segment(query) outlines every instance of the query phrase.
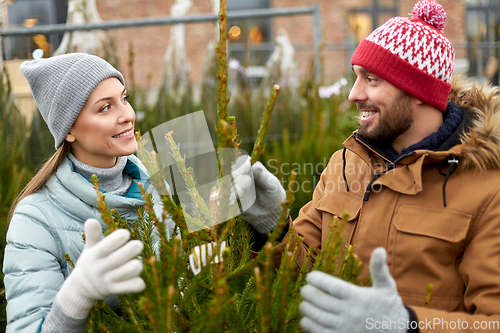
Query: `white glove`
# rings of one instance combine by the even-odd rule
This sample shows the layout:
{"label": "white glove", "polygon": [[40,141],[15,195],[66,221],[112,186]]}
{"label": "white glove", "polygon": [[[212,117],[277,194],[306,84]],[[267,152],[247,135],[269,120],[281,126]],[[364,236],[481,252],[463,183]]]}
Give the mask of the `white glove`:
{"label": "white glove", "polygon": [[56,297],[59,304],[66,314],[74,318],[86,318],[96,301],[112,295],[139,292],[145,289],[145,284],[140,275],[143,268],[142,262],[134,258],[142,252],[143,246],[142,242],[138,240],[128,241],[130,237],[130,231],[123,229],[119,229],[102,239],[102,230],[100,222],[95,219],[88,219],[85,223],[86,244],[73,270],[62,286]]}
{"label": "white glove", "polygon": [[408,310],[404,307],[396,288],[396,284],[389,272],[386,262],[386,251],[382,248],[376,248],[372,254],[370,262],[371,275],[373,283],[373,287],[364,287],[356,286],[340,279],[319,271],[313,271],[306,276],[307,283],[301,290],[301,295],[304,300],[300,305],[300,311],[304,316],[299,323],[304,331],[314,333],[319,332],[326,333],[355,332],[359,333],[366,332],[373,332],[377,321],[380,326],[385,322],[391,329],[384,329],[383,332],[402,333],[407,332],[407,322],[409,318]]}
{"label": "white glove", "polygon": [[[240,156],[232,167],[232,175],[235,188],[243,208],[243,212],[240,214],[241,218],[249,223],[260,233],[265,233],[271,231],[277,226],[279,218],[283,209],[281,202],[286,200],[286,193],[277,177],[270,173],[259,161],[251,165],[249,156]],[[230,204],[233,205],[237,201],[233,191],[230,198]]]}

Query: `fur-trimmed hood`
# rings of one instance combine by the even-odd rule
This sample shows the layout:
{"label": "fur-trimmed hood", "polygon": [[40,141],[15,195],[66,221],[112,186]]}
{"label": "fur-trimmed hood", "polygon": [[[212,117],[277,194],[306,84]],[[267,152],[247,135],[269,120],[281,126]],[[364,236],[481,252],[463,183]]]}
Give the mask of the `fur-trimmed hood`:
{"label": "fur-trimmed hood", "polygon": [[483,171],[500,168],[500,88],[491,86],[486,84],[478,85],[476,83],[463,81],[455,78],[452,83],[452,88],[448,99],[458,105],[467,115],[471,122],[460,138],[459,145],[462,151],[460,157],[459,169],[464,170],[472,170]]}

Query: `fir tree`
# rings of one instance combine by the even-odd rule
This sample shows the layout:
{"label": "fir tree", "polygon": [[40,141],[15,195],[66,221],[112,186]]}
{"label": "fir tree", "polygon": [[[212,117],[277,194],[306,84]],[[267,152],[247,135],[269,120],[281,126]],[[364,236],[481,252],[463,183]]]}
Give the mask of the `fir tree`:
{"label": "fir tree", "polygon": [[[299,271],[294,260],[296,253],[302,245],[302,238],[288,237],[279,267],[273,267],[273,254],[277,243],[276,239],[285,226],[286,213],[293,201],[292,190],[288,189],[278,227],[269,235],[269,240],[258,254],[252,254],[250,229],[246,223],[237,217],[220,224],[213,224],[214,206],[222,212],[228,208],[228,187],[217,183],[212,193],[223,193],[214,197],[218,202],[214,205],[204,200],[196,190],[196,183],[192,170],[185,165],[185,160],[169,132],[165,134],[178,168],[189,189],[189,194],[196,209],[189,215],[168,196],[162,196],[163,216],[155,216],[151,194],[147,195],[140,183],[146,207],[139,210],[139,219],[135,221],[124,221],[116,211],[110,211],[95,179],[94,183],[103,220],[108,226],[108,233],[119,228],[129,228],[133,239],[140,239],[145,245],[141,258],[144,265],[143,277],[147,289],[141,294],[118,296],[122,312],[117,314],[102,301],[98,302],[92,311],[88,323],[88,332],[300,332],[299,321],[300,288],[305,284],[305,275],[312,268],[305,264]],[[221,0],[219,18],[220,36],[217,51],[219,57],[218,86],[219,90],[218,111],[216,130],[219,148],[233,148],[236,152],[239,146],[235,118],[227,116],[227,64],[226,55],[227,31],[226,0]],[[313,269],[318,269],[340,277],[348,281],[355,282],[361,271],[361,263],[353,253],[352,246],[341,252],[341,243],[344,218],[333,220],[326,247],[317,258]],[[145,151],[145,142],[139,138],[139,150],[150,175],[152,184],[162,192],[164,176],[157,153]],[[274,103],[281,88],[275,85],[262,118],[261,126],[252,154],[252,163],[258,160],[264,149],[264,140]],[[229,173],[231,160],[228,156],[218,155],[220,175]],[[194,250],[197,246],[206,248],[212,246],[212,256],[207,257],[205,266]],[[177,233],[168,239],[165,230],[165,223],[168,218],[175,220]],[[190,268],[189,257],[192,253],[196,267],[201,267],[201,272],[196,276]],[[189,233],[186,221],[202,227],[198,231]],[[228,246],[224,251],[219,251],[224,240]],[[288,184],[292,185],[297,173],[293,173]],[[156,230],[161,237],[156,245],[155,240]],[[215,260],[216,254],[222,254],[222,260]],[[309,249],[308,256],[312,255],[314,249]],[[346,253],[340,258],[340,252]]]}

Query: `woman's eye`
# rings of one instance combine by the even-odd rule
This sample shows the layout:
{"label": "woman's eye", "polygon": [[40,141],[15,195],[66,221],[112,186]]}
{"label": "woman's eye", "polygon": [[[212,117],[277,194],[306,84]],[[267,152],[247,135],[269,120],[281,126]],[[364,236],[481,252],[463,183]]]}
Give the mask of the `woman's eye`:
{"label": "woman's eye", "polygon": [[109,111],[110,107],[110,105],[108,104],[106,105],[100,110],[101,112],[104,111]]}
{"label": "woman's eye", "polygon": [[123,97],[122,101],[124,104],[128,103],[129,95],[125,95],[127,96]]}

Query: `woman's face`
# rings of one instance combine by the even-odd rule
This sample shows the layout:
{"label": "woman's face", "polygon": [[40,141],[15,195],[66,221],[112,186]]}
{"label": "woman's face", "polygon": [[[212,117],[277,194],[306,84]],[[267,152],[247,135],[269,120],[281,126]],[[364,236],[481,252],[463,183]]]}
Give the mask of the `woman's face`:
{"label": "woman's face", "polygon": [[136,152],[137,148],[134,132],[135,112],[127,100],[127,94],[126,90],[118,78],[112,77],[104,80],[93,90],[65,139],[71,143],[72,152],[77,159],[91,166],[102,168],[109,168],[115,165],[117,157],[129,155]]}

